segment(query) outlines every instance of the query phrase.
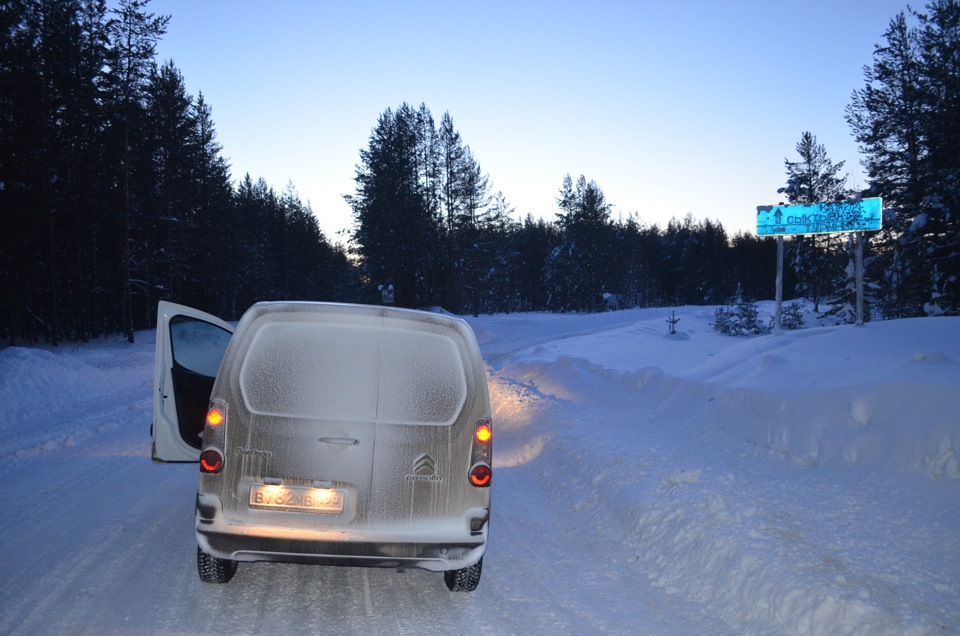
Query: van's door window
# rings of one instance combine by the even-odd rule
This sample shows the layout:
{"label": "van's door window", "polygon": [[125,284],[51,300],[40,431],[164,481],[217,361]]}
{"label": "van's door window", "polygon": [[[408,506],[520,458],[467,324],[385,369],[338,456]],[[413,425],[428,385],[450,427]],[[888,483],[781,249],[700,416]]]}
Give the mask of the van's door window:
{"label": "van's door window", "polygon": [[231,337],[230,332],[216,325],[191,317],[178,315],[171,318],[169,322],[171,348],[173,357],[173,368],[171,372],[176,400],[176,407],[180,436],[187,444],[200,449],[202,433],[211,391],[222,359]]}
{"label": "van's door window", "polygon": [[193,372],[209,377],[215,377],[231,336],[229,332],[216,325],[195,318],[178,315],[170,318],[171,346],[175,363]]}

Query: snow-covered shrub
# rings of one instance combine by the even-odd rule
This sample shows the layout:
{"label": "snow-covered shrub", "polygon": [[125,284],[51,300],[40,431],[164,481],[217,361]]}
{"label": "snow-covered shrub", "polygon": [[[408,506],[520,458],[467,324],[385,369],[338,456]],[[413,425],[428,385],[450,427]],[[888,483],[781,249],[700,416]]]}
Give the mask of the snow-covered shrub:
{"label": "snow-covered shrub", "polygon": [[763,333],[765,329],[759,320],[759,312],[756,303],[742,301],[737,303],[734,308],[725,307],[718,307],[715,311],[714,327],[718,332],[736,336]]}
{"label": "snow-covered shrub", "polygon": [[823,324],[844,325],[856,324],[856,308],[850,303],[837,302],[831,304],[829,309],[820,314],[820,319]]}
{"label": "snow-covered shrub", "polygon": [[723,307],[718,307],[715,309],[713,326],[715,330],[721,333],[730,334],[731,312],[726,306]]}
{"label": "snow-covered shrub", "polygon": [[[803,303],[799,301],[794,301],[783,306],[781,310],[781,328],[789,330],[794,330],[802,328],[804,324],[804,316],[805,312]],[[776,321],[776,316],[771,314],[770,319],[769,327],[772,331]]]}

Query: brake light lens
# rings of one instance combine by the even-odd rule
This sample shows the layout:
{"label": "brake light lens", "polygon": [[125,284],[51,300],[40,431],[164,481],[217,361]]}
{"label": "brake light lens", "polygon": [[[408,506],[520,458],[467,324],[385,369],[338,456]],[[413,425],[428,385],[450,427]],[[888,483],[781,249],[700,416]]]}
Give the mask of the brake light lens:
{"label": "brake light lens", "polygon": [[223,468],[224,460],[222,453],[216,449],[208,448],[201,452],[200,459],[200,464],[201,472],[206,473],[217,473]]}
{"label": "brake light lens", "polygon": [[206,418],[206,423],[212,426],[218,426],[223,422],[225,418],[223,412],[220,408],[215,407],[211,407],[208,411]]}
{"label": "brake light lens", "polygon": [[477,487],[488,487],[492,477],[492,471],[491,467],[485,464],[477,464],[471,469],[469,477],[472,484]]}

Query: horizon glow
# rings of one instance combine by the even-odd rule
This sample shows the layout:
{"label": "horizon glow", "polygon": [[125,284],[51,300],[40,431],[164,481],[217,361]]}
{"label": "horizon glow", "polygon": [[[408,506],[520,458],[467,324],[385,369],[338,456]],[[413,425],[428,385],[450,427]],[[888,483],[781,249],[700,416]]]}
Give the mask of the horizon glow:
{"label": "horizon glow", "polygon": [[850,188],[865,188],[858,150],[843,115],[853,90],[864,87],[863,72],[891,19],[907,6],[901,0],[858,0],[850,2],[719,3],[493,2],[481,7],[430,1],[346,3],[293,0],[268,6],[252,0],[225,3],[152,0],[146,11],[173,16],[157,49],[157,62],[174,61],[192,95],[204,94],[235,183],[248,173],[281,193],[290,182],[303,202],[310,205],[329,241],[346,242],[353,215],[342,196],[354,192],[355,167],[380,114],[403,103],[426,104],[437,122],[446,111],[492,183],[492,193],[502,192],[518,219],[531,215],[553,220],[564,174],[596,181],[613,207],[613,219],[636,215],[644,224],[665,226],[672,217],[719,220],[729,234],[754,231],[756,206],[778,200],[777,189],[786,183],[784,159],[797,160],[795,146],[804,130],[812,132],[834,162],[844,161]]}

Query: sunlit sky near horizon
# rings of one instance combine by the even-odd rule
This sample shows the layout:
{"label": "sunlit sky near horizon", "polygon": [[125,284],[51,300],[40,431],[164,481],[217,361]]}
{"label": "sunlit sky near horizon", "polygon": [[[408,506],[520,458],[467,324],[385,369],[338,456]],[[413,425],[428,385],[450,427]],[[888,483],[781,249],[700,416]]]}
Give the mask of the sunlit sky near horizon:
{"label": "sunlit sky near horizon", "polygon": [[796,160],[795,146],[804,131],[812,131],[834,162],[845,161],[851,187],[866,186],[857,147],[843,115],[853,90],[864,87],[863,72],[892,17],[907,7],[906,0],[633,1],[391,2],[151,0],[147,11],[172,17],[157,51],[158,61],[172,60],[183,74],[188,92],[206,99],[235,182],[248,173],[282,192],[290,181],[304,203],[309,202],[329,240],[345,243],[353,216],[342,195],[354,193],[356,166],[381,113],[405,103],[428,106],[437,123],[446,111],[484,171],[514,209],[514,217],[556,218],[556,199],[565,174],[597,181],[618,219],[634,212],[644,224],[665,226],[671,217],[720,220],[729,234],[755,230],[757,206],[780,202],[777,189],[785,184],[784,158]]}

